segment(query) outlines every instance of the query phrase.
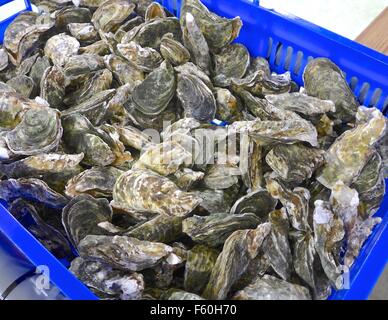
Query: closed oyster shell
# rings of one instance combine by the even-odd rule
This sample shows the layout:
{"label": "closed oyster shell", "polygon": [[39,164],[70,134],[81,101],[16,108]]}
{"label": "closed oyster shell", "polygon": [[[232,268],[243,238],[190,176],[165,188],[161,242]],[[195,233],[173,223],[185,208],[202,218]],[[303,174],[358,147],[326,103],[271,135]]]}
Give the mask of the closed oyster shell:
{"label": "closed oyster shell", "polygon": [[237,98],[227,89],[221,88],[217,88],[215,94],[217,106],[216,118],[223,121],[231,122],[235,121],[240,120],[240,107]]}
{"label": "closed oyster shell", "polygon": [[176,185],[168,179],[161,176],[151,171],[139,170],[130,170],[119,177],[116,182],[113,194],[113,205],[119,207],[135,210],[153,212],[159,214],[163,214],[173,216],[179,216],[183,217],[187,215],[200,203],[200,199],[193,194],[184,192],[178,189]]}
{"label": "closed oyster shell", "polygon": [[197,22],[212,50],[215,51],[224,47],[238,37],[242,24],[241,19],[238,17],[231,19],[222,18],[211,12],[198,0],[185,0],[182,2],[181,13],[181,23],[183,27],[187,24],[187,13],[191,13]]}
{"label": "closed oyster shell", "polygon": [[90,288],[92,288],[97,295],[101,294],[106,295],[110,298],[114,299],[129,300],[136,300],[141,299],[144,288],[144,283],[143,276],[138,273],[130,273],[116,269],[115,269],[100,262],[92,261],[78,257],[73,260],[69,269],[77,278]]}
{"label": "closed oyster shell", "polygon": [[116,126],[116,128],[120,136],[120,140],[126,147],[130,147],[140,151],[145,147],[150,144],[152,144],[151,137],[145,133],[131,126],[126,126],[122,127]]}
{"label": "closed oyster shell", "polygon": [[268,214],[274,210],[276,206],[277,202],[265,189],[259,189],[250,193],[249,193],[236,201],[230,211],[231,214],[238,214],[236,215],[247,213],[253,213],[261,219],[266,221]]}
{"label": "closed oyster shell", "polygon": [[204,244],[211,247],[217,247],[223,244],[228,237],[235,231],[238,230],[255,228],[260,223],[260,219],[253,213],[234,214],[224,213],[214,213],[209,216],[203,217],[194,215],[193,217],[188,218],[183,221],[183,232],[189,236],[194,241],[201,244]]}
{"label": "closed oyster shell", "polygon": [[206,284],[208,281],[217,259],[219,252],[212,248],[202,245],[197,245],[187,252],[187,259],[185,267],[184,282],[184,287],[187,291],[199,294],[201,294],[205,288]]}
{"label": "closed oyster shell", "polygon": [[103,58],[96,54],[87,53],[83,53],[83,54],[71,56],[67,61],[63,69],[65,76],[70,78],[97,71],[103,69],[105,66]]}
{"label": "closed oyster shell", "polygon": [[360,124],[354,129],[344,132],[334,143],[327,152],[326,157],[326,163],[323,167],[321,174],[317,178],[318,181],[328,188],[332,188],[339,179],[348,185],[356,179],[367,162],[373,154],[374,149],[373,147],[384,135],[386,131],[387,123],[385,118],[379,110],[375,109],[372,117],[368,122]]}
{"label": "closed oyster shell", "polygon": [[214,72],[215,76],[213,80],[217,86],[222,86],[227,85],[229,81],[228,80],[232,78],[236,79],[240,79],[244,77],[250,64],[250,56],[248,51],[246,47],[240,44],[231,44],[222,49],[220,52],[214,55]]}
{"label": "closed oyster shell", "polygon": [[113,188],[117,178],[124,172],[120,170],[113,167],[95,167],[90,169],[86,170],[69,180],[67,184],[65,194],[71,197],[74,197],[81,194],[89,194],[95,197],[112,197]]}
{"label": "closed oyster shell", "polygon": [[95,54],[100,56],[104,56],[111,53],[108,45],[105,40],[100,40],[89,45],[82,47],[80,47],[79,52],[81,54]]}
{"label": "closed oyster shell", "polygon": [[15,92],[0,92],[0,128],[10,130],[8,129],[13,129],[21,122],[26,111],[33,107],[39,106],[30,100],[24,98]]}
{"label": "closed oyster shell", "polygon": [[63,208],[62,215],[62,223],[66,231],[66,233],[72,244],[77,248],[81,240],[85,238],[88,235],[103,235],[107,233],[106,231],[98,226],[99,223],[107,221],[111,221],[113,212],[107,199],[96,199],[89,195],[85,194],[85,195],[76,196]]}
{"label": "closed oyster shell", "polygon": [[303,76],[305,89],[307,94],[324,100],[332,100],[335,104],[336,110],[333,114],[336,118],[341,120],[344,122],[353,122],[359,105],[353,93],[349,87],[341,70],[331,61],[325,58],[319,58],[313,60],[308,63],[304,71]]}
{"label": "closed oyster shell", "polygon": [[139,271],[156,266],[160,262],[170,254],[173,249],[169,246],[162,243],[143,241],[133,238],[125,236],[108,236],[88,235],[80,242],[78,247],[81,258],[88,259],[95,261],[99,261],[112,267],[123,270],[134,271]]}
{"label": "closed oyster shell", "polygon": [[234,166],[226,164],[226,165],[217,164],[211,166],[207,172],[204,178],[204,184],[207,188],[214,189],[218,189],[220,190],[229,188],[235,184],[237,184],[239,180],[238,179],[240,172],[238,168]]}
{"label": "closed oyster shell", "polygon": [[66,6],[59,10],[54,13],[55,19],[55,26],[58,30],[62,31],[66,31],[66,28],[69,24],[74,23],[86,23],[90,22],[91,18],[91,13],[89,9],[88,8],[84,8],[71,6]]}
{"label": "closed oyster shell", "polygon": [[140,225],[125,233],[125,235],[131,237],[146,241],[157,242],[170,243],[178,239],[182,234],[182,222],[183,218],[179,217],[169,216],[161,214],[150,220],[146,222],[140,224]]}
{"label": "closed oyster shell", "polygon": [[110,0],[103,2],[93,14],[93,16],[91,20],[94,25],[98,31],[102,33],[115,32],[121,23],[130,16],[133,12],[135,8],[135,4],[129,2],[124,0]]}
{"label": "closed oyster shell", "polygon": [[79,41],[85,43],[92,43],[98,40],[99,38],[97,31],[91,23],[69,23],[68,27],[70,34],[74,37]]}
{"label": "closed oyster shell", "polygon": [[115,95],[110,99],[106,107],[105,120],[109,123],[113,125],[124,125],[128,123],[129,119],[129,115],[125,108],[125,103],[130,99],[133,89],[130,84],[126,84],[117,88]]}
{"label": "closed oyster shell", "polygon": [[17,180],[11,179],[0,181],[0,199],[2,199],[9,203],[16,199],[20,198],[39,203],[41,203],[48,207],[56,209],[61,209],[68,203],[68,199],[60,194],[51,189],[47,184],[42,181],[38,179],[32,178],[27,179],[23,178]]}
{"label": "closed oyster shell", "polygon": [[36,59],[35,63],[31,66],[31,69],[29,73],[29,76],[34,80],[35,84],[40,84],[45,70],[51,66],[50,63],[49,58],[45,56],[40,57],[39,55]]}
{"label": "closed oyster shell", "polygon": [[206,40],[202,32],[198,26],[196,22],[194,17],[188,12],[186,18],[186,23],[183,29],[183,40],[185,45],[188,49],[193,61],[202,71],[208,75],[210,75],[212,67],[211,63],[211,59],[208,45]]}
{"label": "closed oyster shell", "polygon": [[63,101],[65,94],[65,90],[66,82],[65,76],[61,68],[54,65],[54,66],[47,68],[44,72],[41,79],[40,84],[40,96],[48,102],[51,108],[55,108],[61,110],[63,109]]}
{"label": "closed oyster shell", "polygon": [[150,48],[144,48],[139,45],[135,42],[131,42],[117,45],[117,49],[121,56],[123,57],[133,64],[141,70],[145,72],[151,72],[159,67],[163,61],[163,59],[159,52],[154,49]]}
{"label": "closed oyster shell", "polygon": [[242,290],[237,292],[233,297],[232,300],[312,300],[308,289],[300,285],[290,283],[272,276],[268,275],[264,275],[262,278],[258,277],[248,286]]}
{"label": "closed oyster shell", "polygon": [[53,150],[57,147],[62,136],[63,131],[60,120],[58,111],[48,108],[34,108],[29,110],[25,113],[21,122],[12,130],[7,133],[5,138],[9,149],[15,154],[22,155],[35,155],[46,152],[49,152]]}
{"label": "closed oyster shell", "polygon": [[80,46],[78,40],[73,37],[69,36],[63,33],[54,36],[47,40],[44,50],[46,56],[50,58],[54,65],[60,66],[64,66],[70,57],[77,54]]}
{"label": "closed oyster shell", "polygon": [[324,162],[324,151],[317,149],[307,147],[300,143],[290,145],[277,145],[267,154],[266,159],[267,164],[283,179],[288,182],[294,182],[299,184],[305,180],[311,178],[313,174]]}
{"label": "closed oyster shell", "polygon": [[36,85],[33,79],[32,78],[25,75],[19,75],[7,81],[7,85],[15,89],[15,91],[25,98],[30,98],[35,96],[35,89]]}
{"label": "closed oyster shell", "polygon": [[188,50],[179,42],[173,39],[173,35],[171,34],[167,34],[161,39],[160,52],[164,59],[169,61],[175,66],[182,65],[186,63],[190,60],[190,54]]}
{"label": "closed oyster shell", "polygon": [[72,257],[72,252],[69,243],[62,233],[47,223],[42,219],[34,206],[22,199],[18,199],[11,203],[8,209],[11,214],[35,237],[43,244],[46,249],[52,253],[55,257],[59,259]]}
{"label": "closed oyster shell", "polygon": [[236,198],[238,191],[238,187],[225,190],[202,189],[198,191],[193,191],[194,194],[202,200],[199,209],[208,213],[228,212],[231,208]]}
{"label": "closed oyster shell", "polygon": [[207,299],[216,299],[218,300],[227,298],[230,290],[233,285],[241,276],[247,268],[250,261],[255,259],[263,242],[270,232],[270,223],[265,223],[260,225],[256,229],[246,230],[239,230],[234,232],[225,242],[222,251],[218,257],[203,295]]}
{"label": "closed oyster shell", "polygon": [[163,62],[159,68],[150,73],[142,83],[136,87],[133,93],[133,100],[136,109],[147,115],[157,115],[166,109],[175,93],[176,86],[176,82],[173,67],[167,62]]}
{"label": "closed oyster shell", "polygon": [[1,46],[0,49],[0,71],[2,71],[8,67],[9,60],[7,52],[5,48]]}
{"label": "closed oyster shell", "polygon": [[199,171],[194,171],[188,168],[184,168],[181,170],[179,170],[173,174],[175,175],[169,179],[173,180],[179,188],[185,191],[187,191],[196,183],[200,181],[204,178],[204,173]]}
{"label": "closed oyster shell", "polygon": [[216,101],[212,92],[201,79],[195,76],[181,73],[182,74],[178,74],[177,87],[177,95],[183,108],[185,112],[185,117],[193,118],[199,121],[204,122],[209,122],[213,120],[215,116],[216,110]]}
{"label": "closed oyster shell", "polygon": [[152,2],[147,8],[145,14],[145,21],[149,21],[160,18],[165,18],[167,17],[166,13],[164,9],[160,4],[156,2]]}

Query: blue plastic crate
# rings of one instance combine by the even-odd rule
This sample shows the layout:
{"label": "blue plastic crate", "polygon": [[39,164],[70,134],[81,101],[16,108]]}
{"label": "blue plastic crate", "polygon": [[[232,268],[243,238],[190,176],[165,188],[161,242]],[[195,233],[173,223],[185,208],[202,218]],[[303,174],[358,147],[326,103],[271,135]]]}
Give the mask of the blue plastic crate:
{"label": "blue plastic crate", "polygon": [[[292,79],[302,86],[302,73],[308,61],[316,57],[326,57],[338,64],[345,73],[348,81],[355,94],[364,105],[377,107],[386,114],[388,102],[388,57],[384,55],[292,15],[285,15],[259,6],[259,1],[249,2],[245,0],[203,0],[204,4],[212,11],[222,16],[229,17],[240,16],[244,23],[238,42],[242,43],[247,46],[253,56],[265,56],[269,61],[272,69],[278,73],[287,71],[291,71]],[[381,207],[376,216],[382,217],[382,223],[376,227],[373,233],[364,245],[360,254],[350,271],[350,289],[338,291],[332,294],[331,299],[367,299],[388,261],[388,195],[386,195]],[[81,283],[30,234],[13,217],[0,203],[0,231],[8,237],[15,245],[35,265],[48,265],[51,271],[51,281],[67,296],[71,299],[97,299],[94,295]],[[178,17],[181,0],[157,0]]]}

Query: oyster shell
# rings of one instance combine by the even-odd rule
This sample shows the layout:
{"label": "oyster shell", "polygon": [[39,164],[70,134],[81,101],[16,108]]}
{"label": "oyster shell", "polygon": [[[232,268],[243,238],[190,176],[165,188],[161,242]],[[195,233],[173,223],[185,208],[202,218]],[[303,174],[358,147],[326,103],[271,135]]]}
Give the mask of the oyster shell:
{"label": "oyster shell", "polygon": [[375,109],[373,116],[368,122],[360,124],[353,129],[345,132],[337,139],[327,152],[326,157],[326,163],[323,167],[321,174],[317,178],[318,181],[328,188],[332,188],[339,179],[348,185],[356,179],[367,162],[373,154],[374,149],[373,146],[382,138],[386,131],[387,122],[385,118],[379,110]]}
{"label": "oyster shell", "polygon": [[227,189],[234,185],[238,183],[238,176],[240,173],[238,168],[234,166],[228,164],[224,165],[217,164],[215,165],[211,165],[210,169],[207,172],[204,178],[204,184],[207,188],[212,189],[219,189],[217,190]]}
{"label": "oyster shell", "polygon": [[99,223],[112,220],[112,210],[107,199],[96,199],[89,195],[86,194],[77,196],[70,201],[63,209],[62,214],[62,223],[66,231],[68,237],[75,248],[77,248],[81,240],[85,238],[88,235],[102,235],[106,234],[106,230],[99,227]]}
{"label": "oyster shell", "polygon": [[173,34],[167,34],[162,37],[160,48],[160,52],[164,59],[170,61],[170,63],[176,66],[182,65],[188,62],[191,58],[190,53],[186,48],[186,47],[179,42],[173,39]]}
{"label": "oyster shell", "polygon": [[202,31],[211,49],[215,51],[224,47],[238,37],[242,24],[242,20],[238,17],[231,19],[222,18],[211,12],[198,0],[182,0],[181,14],[181,23],[184,28],[187,24],[187,13],[192,14],[199,27]]}
{"label": "oyster shell", "polygon": [[143,276],[138,273],[128,273],[128,272],[113,268],[97,261],[92,261],[78,257],[73,260],[69,269],[75,276],[90,288],[92,288],[97,295],[101,294],[106,295],[110,298],[114,299],[129,300],[136,300],[141,299],[144,288],[144,283]]}
{"label": "oyster shell", "polygon": [[294,182],[299,184],[305,180],[311,178],[313,174],[324,162],[324,151],[317,149],[307,147],[300,143],[290,145],[277,145],[268,153],[265,159],[268,165],[283,179],[288,182]]}
{"label": "oyster shell", "polygon": [[218,300],[227,298],[230,290],[233,285],[241,276],[247,268],[249,262],[255,258],[264,240],[268,236],[271,227],[269,223],[260,224],[256,229],[246,230],[240,230],[233,232],[225,242],[222,251],[218,257],[203,295],[207,299],[216,299]]}
{"label": "oyster shell", "polygon": [[192,186],[203,179],[205,174],[202,172],[198,171],[194,171],[188,168],[183,168],[182,170],[178,170],[178,171],[174,173],[174,177],[171,177],[172,181],[176,183],[177,186],[181,189],[185,191],[187,191],[192,188]]}
{"label": "oyster shell", "polygon": [[80,255],[82,258],[104,263],[112,267],[122,270],[135,271],[139,271],[156,266],[171,253],[173,249],[169,246],[162,243],[143,241],[133,238],[125,236],[110,236],[88,235],[79,243],[78,247]]}
{"label": "oyster shell", "polygon": [[147,8],[145,14],[145,21],[150,21],[156,19],[162,18],[166,18],[167,16],[163,6],[156,2],[152,2]]}
{"label": "oyster shell", "polygon": [[231,122],[235,121],[240,120],[240,107],[237,99],[228,89],[222,88],[217,88],[215,94],[217,105],[216,118],[223,121]]}
{"label": "oyster shell", "polygon": [[53,190],[44,182],[38,179],[33,178],[25,179],[27,178],[16,179],[11,179],[0,181],[0,198],[9,203],[20,198],[31,201],[44,204],[45,206],[56,209],[62,209],[68,203],[68,199]]}
{"label": "oyster shell", "polygon": [[55,108],[61,110],[63,109],[63,100],[65,96],[65,91],[66,81],[65,76],[61,68],[54,65],[54,66],[47,68],[44,72],[41,79],[40,84],[40,96],[48,102],[51,108]]}
{"label": "oyster shell", "polygon": [[90,22],[91,18],[91,13],[89,9],[88,8],[84,8],[71,6],[67,6],[62,8],[54,13],[55,19],[55,26],[58,30],[62,31],[66,31],[67,26],[72,23],[86,23]]}
{"label": "oyster shell", "polygon": [[60,120],[58,111],[48,108],[32,108],[25,113],[21,122],[12,130],[7,133],[5,137],[7,145],[12,153],[20,155],[35,155],[46,152],[49,152],[53,150],[57,147],[62,136],[63,131]]}
{"label": "oyster shell", "polygon": [[128,126],[120,127],[116,126],[116,128],[120,136],[120,140],[126,147],[130,147],[140,151],[145,147],[148,145],[152,144],[151,137],[149,136],[145,133],[135,128],[136,127]]}
{"label": "oyster shell", "polygon": [[144,48],[139,45],[135,42],[131,42],[117,45],[117,49],[121,56],[123,57],[133,64],[141,70],[145,72],[151,72],[159,67],[163,61],[163,59],[159,52],[154,49],[150,48]]}
{"label": "oyster shell", "polygon": [[68,25],[68,29],[71,35],[75,38],[80,42],[85,43],[91,43],[96,42],[99,38],[97,31],[91,23],[69,23]]}
{"label": "oyster shell", "polygon": [[6,84],[11,87],[18,93],[22,96],[26,98],[34,97],[35,95],[35,89],[36,85],[33,79],[32,78],[25,75],[19,75],[15,77],[9,80],[8,80]]}
{"label": "oyster shell", "polygon": [[79,76],[88,73],[94,72],[103,69],[105,66],[103,58],[96,54],[87,53],[83,53],[78,55],[74,55],[69,58],[64,66],[63,71],[66,77],[70,78]]}
{"label": "oyster shell", "polygon": [[120,170],[113,167],[95,167],[90,169],[86,170],[70,179],[67,183],[65,192],[67,196],[74,197],[83,194],[89,194],[95,197],[112,197],[113,188],[115,183],[118,177],[124,172]]}
{"label": "oyster shell", "polygon": [[234,214],[224,213],[214,213],[209,216],[203,217],[194,215],[193,217],[188,218],[183,221],[183,232],[189,236],[194,241],[201,244],[204,244],[211,247],[217,247],[223,244],[225,241],[234,231],[244,229],[249,229],[257,227],[261,220],[253,213]]}
{"label": "oyster shell", "polygon": [[80,47],[80,44],[76,38],[69,36],[64,33],[53,36],[47,40],[44,50],[45,55],[50,58],[54,65],[60,66],[64,66],[71,56],[76,55]]}
{"label": "oyster shell", "polygon": [[2,71],[8,67],[9,60],[7,52],[5,48],[1,46],[0,49],[0,71]]}
{"label": "oyster shell", "polygon": [[216,101],[212,92],[201,79],[193,75],[186,74],[180,73],[182,74],[178,74],[177,87],[177,96],[185,112],[185,116],[191,118],[195,119],[202,122],[209,122],[213,120],[215,116],[216,112]]}
{"label": "oyster shell", "polygon": [[331,61],[325,58],[319,58],[313,60],[308,63],[304,71],[303,76],[304,84],[307,94],[324,100],[330,100],[335,103],[336,111],[332,114],[337,118],[344,122],[353,122],[359,105],[353,93],[349,87],[342,71]]}
{"label": "oyster shell", "polygon": [[184,287],[187,291],[199,294],[201,294],[205,288],[206,284],[209,280],[212,271],[216,262],[219,252],[212,248],[202,245],[197,245],[187,252],[187,259],[185,267],[184,282]]}
{"label": "oyster shell", "polygon": [[175,93],[176,86],[176,82],[173,67],[167,62],[163,62],[160,67],[149,74],[144,81],[135,88],[133,94],[133,99],[135,107],[137,110],[147,115],[158,115],[167,108]]}
{"label": "oyster shell", "polygon": [[141,211],[146,211],[173,216],[178,216],[183,217],[189,214],[200,203],[200,199],[193,194],[184,192],[178,189],[176,185],[168,179],[157,174],[151,171],[141,170],[130,170],[120,176],[115,185],[113,193],[113,201],[112,205],[129,209]]}
{"label": "oyster shell", "polygon": [[290,283],[272,276],[268,275],[264,275],[263,277],[258,277],[248,286],[234,295],[232,299],[235,300],[312,300],[308,289],[300,285]]}

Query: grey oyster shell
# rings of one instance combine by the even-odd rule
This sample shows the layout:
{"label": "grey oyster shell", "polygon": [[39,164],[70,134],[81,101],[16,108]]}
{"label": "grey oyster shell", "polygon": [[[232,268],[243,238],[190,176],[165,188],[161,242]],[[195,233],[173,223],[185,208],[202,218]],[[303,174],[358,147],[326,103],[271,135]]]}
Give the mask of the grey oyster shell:
{"label": "grey oyster shell", "polygon": [[161,54],[164,59],[170,61],[171,65],[177,66],[182,65],[188,62],[191,58],[190,53],[183,44],[173,39],[173,34],[166,34],[161,41],[160,50]]}
{"label": "grey oyster shell", "polygon": [[163,62],[159,68],[150,73],[142,83],[136,87],[133,93],[133,100],[136,109],[147,115],[157,115],[166,109],[175,93],[176,86],[176,82],[173,67],[167,62]]}
{"label": "grey oyster shell", "polygon": [[61,68],[54,65],[54,66],[47,68],[44,72],[41,79],[40,84],[40,96],[48,102],[51,108],[55,108],[61,110],[63,109],[63,100],[65,96],[65,91],[66,81],[65,76]]}
{"label": "grey oyster shell", "polygon": [[59,112],[53,109],[47,108],[32,108],[25,113],[20,123],[12,130],[7,133],[5,137],[8,147],[14,154],[23,155],[35,155],[46,152],[49,152],[53,150],[57,147],[62,136],[63,130],[61,125]]}
{"label": "grey oyster shell", "polygon": [[293,284],[269,275],[264,275],[266,276],[256,278],[253,283],[248,286],[234,295],[232,299],[235,300],[312,300],[308,289],[302,286],[295,284]]}
{"label": "grey oyster shell", "polygon": [[56,35],[50,38],[46,43],[44,50],[46,56],[50,58],[54,65],[60,66],[64,66],[70,57],[77,54],[80,46],[80,44],[76,38],[63,34]]}
{"label": "grey oyster shell", "polygon": [[176,185],[168,179],[148,170],[130,170],[120,176],[115,185],[113,193],[113,205],[119,207],[135,210],[153,212],[159,214],[163,214],[171,216],[178,216],[183,217],[187,215],[196,207],[201,203],[200,198],[190,193],[184,192],[178,189]]}
{"label": "grey oyster shell", "polygon": [[249,262],[257,257],[260,248],[264,240],[268,235],[270,231],[270,223],[265,223],[260,225],[256,229],[240,230],[236,231],[226,240],[222,251],[218,257],[203,295],[206,299],[216,299],[218,300],[227,298],[230,290],[234,283],[239,279],[246,269]]}
{"label": "grey oyster shell", "polygon": [[68,27],[70,34],[74,37],[79,41],[85,43],[92,43],[98,40],[99,38],[97,31],[91,23],[69,23]]}
{"label": "grey oyster shell", "polygon": [[324,100],[330,100],[335,103],[336,111],[334,114],[338,120],[339,118],[344,122],[350,122],[354,120],[359,105],[354,95],[349,87],[341,70],[331,61],[325,58],[318,58],[309,62],[304,71],[303,76],[306,93],[311,96],[317,97]]}
{"label": "grey oyster shell", "polygon": [[139,271],[156,266],[159,263],[169,255],[173,249],[169,246],[162,243],[143,241],[133,238],[125,236],[108,236],[88,235],[79,243],[78,247],[80,255],[82,258],[100,262],[121,270],[134,271]]}
{"label": "grey oyster shell", "polygon": [[139,300],[142,296],[144,288],[144,283],[143,276],[138,273],[131,273],[113,268],[102,263],[85,259],[79,257],[73,260],[69,269],[75,276],[98,294],[108,295],[111,299],[132,300]]}
{"label": "grey oyster shell", "polygon": [[188,218],[183,221],[183,232],[189,236],[194,241],[201,244],[204,244],[211,247],[217,247],[223,244],[228,237],[236,230],[255,228],[260,223],[260,219],[253,213],[234,214],[224,213],[216,213],[203,217],[194,215],[193,217]]}
{"label": "grey oyster shell", "polygon": [[167,16],[163,6],[156,2],[152,2],[147,8],[145,14],[145,20],[148,21],[149,21],[160,18],[166,18]]}
{"label": "grey oyster shell", "polygon": [[74,197],[83,194],[89,194],[94,197],[112,197],[114,185],[119,176],[124,172],[113,167],[93,167],[93,168],[86,170],[75,176],[67,182],[65,192],[67,196]]}
{"label": "grey oyster shell", "polygon": [[62,217],[62,223],[66,231],[68,237],[76,249],[81,241],[88,235],[102,235],[107,234],[105,230],[99,227],[99,223],[112,220],[112,210],[107,199],[96,199],[89,195],[81,195],[74,198],[63,208]]}

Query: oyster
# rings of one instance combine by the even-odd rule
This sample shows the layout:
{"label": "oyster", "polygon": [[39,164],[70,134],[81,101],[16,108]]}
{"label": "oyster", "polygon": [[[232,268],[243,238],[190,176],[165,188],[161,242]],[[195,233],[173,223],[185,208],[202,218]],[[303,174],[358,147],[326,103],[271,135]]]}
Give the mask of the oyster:
{"label": "oyster", "polygon": [[187,291],[199,294],[203,292],[216,262],[219,252],[216,250],[203,245],[197,245],[187,252],[187,259],[185,267],[184,282],[184,287]]}
{"label": "oyster", "polygon": [[67,6],[62,8],[54,13],[55,19],[55,26],[58,30],[62,31],[66,31],[67,26],[72,23],[86,23],[90,22],[91,18],[91,13],[89,9],[88,8],[84,8],[71,6]]}
{"label": "oyster", "polygon": [[113,188],[115,183],[118,177],[124,172],[120,170],[113,167],[95,167],[90,169],[86,170],[70,179],[67,183],[65,192],[67,196],[74,197],[83,194],[89,194],[95,197],[112,197]]}
{"label": "oyster", "polygon": [[368,122],[360,124],[353,129],[345,132],[337,139],[327,152],[326,157],[326,163],[323,167],[321,174],[316,179],[327,188],[332,188],[339,179],[348,185],[354,182],[367,162],[373,154],[374,149],[373,146],[382,138],[386,131],[387,122],[384,116],[379,110],[375,109],[372,117]]}
{"label": "oyster", "polygon": [[231,122],[239,120],[240,114],[239,116],[240,108],[237,98],[227,89],[223,88],[217,88],[215,94],[217,105],[216,118],[223,121]]}
{"label": "oyster", "polygon": [[173,39],[173,34],[167,34],[162,37],[160,48],[160,52],[164,59],[169,61],[175,66],[183,65],[189,61],[191,57],[189,51],[179,42]]}
{"label": "oyster", "polygon": [[85,194],[85,195],[76,196],[63,208],[62,217],[62,223],[66,231],[67,235],[74,247],[78,248],[79,242],[88,235],[102,235],[107,234],[105,230],[99,227],[99,223],[112,220],[112,210],[107,199],[96,199],[89,195]]}
{"label": "oyster", "polygon": [[132,42],[117,45],[117,49],[121,56],[123,57],[133,64],[141,70],[145,72],[151,72],[159,67],[163,61],[163,59],[159,52],[154,49],[150,48],[144,48],[132,41]]}
{"label": "oyster", "polygon": [[90,288],[98,295],[100,294],[104,296],[106,295],[110,298],[114,299],[129,300],[136,300],[141,299],[144,288],[144,283],[143,276],[138,273],[130,273],[117,269],[115,269],[100,262],[85,259],[78,257],[72,261],[71,265],[69,270],[80,280]]}
{"label": "oyster", "polygon": [[18,199],[11,203],[8,209],[11,214],[33,235],[43,244],[46,249],[59,259],[72,257],[72,252],[69,243],[62,233],[47,223],[43,220],[34,206],[22,199]]}
{"label": "oyster", "polygon": [[147,8],[145,14],[145,21],[149,21],[160,18],[165,18],[167,17],[166,13],[164,9],[160,4],[156,2],[152,2]]}
{"label": "oyster", "polygon": [[180,73],[182,74],[178,74],[177,87],[177,95],[183,108],[185,112],[185,117],[193,118],[199,121],[204,122],[209,122],[213,120],[215,116],[216,110],[216,101],[212,92],[201,79],[193,75],[186,74]]}
{"label": "oyster", "polygon": [[44,72],[41,79],[40,84],[40,96],[48,102],[51,108],[55,108],[61,110],[63,109],[63,101],[65,94],[65,81],[66,81],[64,73],[60,67],[54,65],[54,66],[47,68]]}
{"label": "oyster", "polygon": [[57,147],[62,136],[63,131],[60,120],[58,111],[48,108],[32,108],[25,113],[21,122],[12,130],[7,133],[5,137],[8,147],[14,154],[23,155],[35,155],[46,152],[49,152],[53,150]]}
{"label": "oyster", "polygon": [[125,235],[131,237],[146,241],[157,242],[170,243],[174,241],[179,238],[182,234],[182,222],[183,218],[179,217],[165,215],[161,214],[150,220],[144,223],[141,223],[140,225],[125,233]]}
{"label": "oyster", "polygon": [[236,230],[255,228],[260,223],[260,219],[256,215],[252,213],[234,214],[234,215],[227,213],[214,213],[209,216],[203,217],[199,216],[195,216],[188,218],[183,221],[183,232],[189,236],[194,241],[201,244],[204,244],[211,247],[217,247],[223,244],[228,237]]}
{"label": "oyster", "polygon": [[0,71],[2,71],[8,67],[9,60],[7,52],[5,48],[4,47],[0,47]]}
{"label": "oyster", "polygon": [[49,39],[46,43],[44,50],[46,56],[51,59],[54,65],[60,66],[64,66],[70,57],[77,54],[80,46],[78,40],[73,37],[69,36],[64,33],[53,36]]}
{"label": "oyster", "polygon": [[267,154],[266,159],[267,164],[283,179],[288,182],[300,183],[307,179],[311,178],[313,174],[324,162],[324,151],[317,149],[307,147],[300,143],[290,145],[277,145]]}
{"label": "oyster", "polygon": [[238,168],[234,166],[226,164],[226,165],[217,164],[215,165],[211,165],[210,169],[207,172],[204,178],[204,185],[208,188],[213,189],[217,189],[221,190],[223,189],[227,189],[234,185],[238,183],[238,176],[240,172]]}
{"label": "oyster", "polygon": [[29,75],[34,81],[36,85],[40,84],[44,73],[47,68],[51,67],[50,62],[48,57],[44,56],[42,57],[38,56],[36,59],[35,63],[32,65],[30,70]]}
{"label": "oyster", "polygon": [[74,55],[69,58],[63,68],[63,71],[66,77],[71,78],[79,76],[88,73],[94,72],[103,69],[105,66],[103,58],[96,54],[85,53],[77,55]]}
{"label": "oyster", "polygon": [[184,28],[187,24],[187,13],[190,13],[195,19],[203,33],[210,47],[213,51],[217,51],[217,49],[221,49],[238,37],[242,24],[241,19],[238,17],[231,19],[222,18],[211,12],[198,0],[182,0],[181,14],[181,23]]}
{"label": "oyster", "polygon": [[324,58],[319,58],[313,60],[308,63],[304,71],[303,76],[304,84],[307,94],[314,97],[325,100],[330,100],[335,103],[336,111],[332,114],[337,118],[344,122],[353,122],[359,105],[353,93],[349,87],[342,71],[331,60]]}
{"label": "oyster", "polygon": [[230,211],[231,214],[243,214],[248,212],[253,213],[257,216],[262,220],[267,220],[268,214],[274,210],[276,206],[277,202],[265,189],[259,189],[250,193],[249,193],[236,201]]}
{"label": "oyster", "polygon": [[78,247],[80,255],[82,258],[104,263],[114,268],[131,271],[139,271],[156,266],[159,263],[169,255],[173,249],[169,246],[162,243],[143,241],[133,238],[125,236],[110,236],[88,235],[79,243]]}
{"label": "oyster", "polygon": [[12,88],[23,97],[27,98],[34,97],[35,95],[35,89],[36,85],[33,79],[32,78],[25,75],[19,75],[15,77],[9,80],[8,80],[6,84]]}
{"label": "oyster", "polygon": [[69,23],[68,27],[70,34],[80,42],[85,43],[91,43],[95,42],[99,39],[97,31],[91,23]]}
{"label": "oyster", "polygon": [[312,300],[308,289],[302,286],[281,280],[275,277],[268,275],[266,275],[262,277],[257,277],[251,284],[242,290],[237,292],[232,299],[235,300]]}
{"label": "oyster", "polygon": [[16,179],[11,179],[0,181],[0,198],[7,202],[12,202],[12,201],[20,198],[31,201],[44,204],[45,206],[56,209],[62,209],[68,203],[68,199],[51,189],[47,184],[42,181],[38,179],[33,178],[25,179],[27,178]]}
{"label": "oyster", "polygon": [[160,67],[149,74],[143,82],[134,89],[133,96],[134,105],[137,110],[147,115],[158,115],[167,108],[175,93],[176,86],[176,82],[173,67],[167,62],[163,62]]}
{"label": "oyster", "polygon": [[202,200],[200,204],[199,209],[211,214],[215,213],[224,212],[229,212],[234,202],[238,192],[238,189],[232,187],[231,189],[221,190],[206,189],[202,189],[198,191],[193,191],[194,194]]}
{"label": "oyster", "polygon": [[152,144],[151,137],[146,134],[147,133],[142,132],[134,127],[130,126],[119,127],[117,126],[116,128],[120,136],[120,140],[126,147],[130,147],[140,151],[141,150],[145,147],[150,144]]}
{"label": "oyster", "polygon": [[206,299],[216,299],[218,300],[227,298],[230,290],[233,285],[241,276],[247,268],[249,262],[256,257],[263,242],[270,232],[270,223],[265,223],[260,225],[256,229],[244,230],[238,230],[231,234],[224,244],[222,251],[218,257],[203,295]]}
{"label": "oyster", "polygon": [[15,92],[0,92],[0,128],[10,130],[8,129],[13,129],[21,122],[26,111],[33,107],[38,106],[38,105],[34,103],[30,100],[24,98]]}
{"label": "oyster", "polygon": [[135,4],[129,2],[124,0],[109,0],[102,3],[93,14],[93,16],[91,20],[97,30],[102,34],[110,32],[115,32],[121,23],[132,14],[135,8]]}
{"label": "oyster", "polygon": [[120,176],[115,185],[113,193],[113,205],[119,207],[141,211],[146,211],[173,216],[178,216],[183,217],[189,214],[193,209],[199,205],[201,199],[193,194],[184,192],[178,189],[176,185],[168,179],[157,174],[151,171],[141,170],[130,170]]}

